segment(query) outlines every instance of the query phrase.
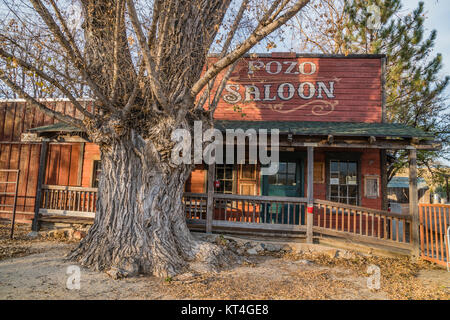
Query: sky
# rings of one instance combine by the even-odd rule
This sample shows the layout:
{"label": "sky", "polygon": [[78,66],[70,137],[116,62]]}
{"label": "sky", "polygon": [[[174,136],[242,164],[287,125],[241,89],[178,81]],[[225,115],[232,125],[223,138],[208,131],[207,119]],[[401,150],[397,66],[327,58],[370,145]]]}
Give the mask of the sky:
{"label": "sky", "polygon": [[[450,0],[425,0],[425,10],[427,19],[425,21],[425,27],[429,33],[434,28],[437,32],[437,38],[435,44],[435,53],[441,53],[443,57],[443,63],[444,67],[442,71],[443,75],[450,75]],[[403,10],[411,11],[416,8],[419,2],[418,0],[403,0]],[[440,161],[446,165],[450,165],[450,162],[442,159]],[[450,88],[447,88],[448,95],[450,96]]]}
{"label": "sky", "polygon": [[[450,75],[450,0],[425,0],[425,11],[427,19],[425,21],[425,28],[428,33],[435,29],[437,32],[437,38],[435,44],[435,53],[441,53],[443,56],[444,69],[441,71],[446,75]],[[403,10],[405,13],[413,10],[418,7],[419,0],[402,0],[403,4]],[[446,90],[450,96],[450,87]]]}
{"label": "sky", "polygon": [[[425,0],[425,10],[427,19],[425,21],[425,26],[428,32],[434,29],[437,31],[437,38],[435,44],[435,53],[441,53],[443,57],[443,63],[444,67],[442,71],[443,75],[450,75],[450,0]],[[410,11],[416,8],[419,2],[418,0],[403,0],[404,10]],[[450,166],[450,162],[441,158],[441,162]],[[450,95],[450,88],[447,88],[448,97]]]}

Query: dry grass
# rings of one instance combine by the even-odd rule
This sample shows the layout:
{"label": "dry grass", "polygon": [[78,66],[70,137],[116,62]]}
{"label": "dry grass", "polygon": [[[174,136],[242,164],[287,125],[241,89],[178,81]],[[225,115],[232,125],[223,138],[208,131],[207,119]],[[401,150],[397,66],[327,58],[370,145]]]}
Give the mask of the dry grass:
{"label": "dry grass", "polygon": [[308,259],[319,265],[330,267],[340,267],[357,272],[359,275],[367,277],[367,268],[371,265],[375,265],[380,268],[381,276],[381,290],[387,293],[390,299],[409,300],[450,300],[450,288],[441,286],[435,283],[425,284],[418,278],[419,270],[441,269],[440,268],[426,261],[421,260],[413,261],[407,257],[401,258],[388,258],[384,257],[356,255],[351,259],[341,259],[331,258],[330,256],[321,254],[303,254],[299,255],[295,254],[284,255],[284,259],[290,260],[301,259]]}
{"label": "dry grass", "polygon": [[14,239],[10,240],[10,224],[4,223],[0,223],[0,260],[23,256],[31,254],[37,252],[37,251],[30,248],[31,244],[34,240],[29,240],[26,236],[30,231],[30,225],[24,225],[16,224],[14,232]]}
{"label": "dry grass", "polygon": [[338,299],[348,291],[356,289],[352,283],[347,281],[337,280],[332,281],[332,272],[320,270],[314,270],[291,272],[282,272],[282,275],[271,275],[266,269],[267,275],[261,274],[260,270],[253,272],[250,270],[244,274],[232,271],[215,274],[202,275],[190,281],[184,282],[173,281],[164,283],[168,294],[176,299],[219,299],[223,300],[234,299],[249,299],[253,300],[278,299],[301,300],[308,299]]}
{"label": "dry grass", "polygon": [[[134,294],[141,298],[155,298],[155,295],[163,299],[312,299],[422,299],[450,299],[450,290],[435,281],[425,282],[417,277],[421,270],[438,269],[430,263],[423,261],[412,262],[406,258],[387,258],[354,254],[351,259],[333,258],[326,254],[311,253],[295,254],[291,253],[249,257],[247,262],[216,273],[193,274],[185,278],[160,280],[152,277],[145,277],[133,279],[124,279],[114,283],[120,287],[130,281],[130,297]],[[30,240],[26,236],[30,229],[29,225],[17,226],[14,240],[9,239],[10,228],[8,224],[0,224],[0,260],[25,256],[46,250],[37,243],[62,242],[64,239],[44,239]],[[367,288],[366,281],[368,276],[366,268],[371,265],[377,265],[381,270],[381,289],[373,292]],[[97,290],[103,292],[106,284],[102,281],[91,283],[92,297],[99,297]],[[152,287],[150,291],[137,288],[143,285]],[[445,272],[437,272],[442,276],[446,276]],[[313,263],[300,262],[307,260]],[[55,260],[55,264],[59,266],[59,262]]]}

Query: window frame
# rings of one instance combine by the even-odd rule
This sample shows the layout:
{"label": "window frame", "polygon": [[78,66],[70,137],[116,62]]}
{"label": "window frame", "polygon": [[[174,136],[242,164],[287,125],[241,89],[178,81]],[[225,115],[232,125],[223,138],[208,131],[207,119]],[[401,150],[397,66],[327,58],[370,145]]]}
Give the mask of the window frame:
{"label": "window frame", "polygon": [[358,184],[357,190],[358,194],[356,200],[356,206],[360,206],[362,202],[363,189],[362,191],[363,184],[361,172],[361,160],[362,152],[325,152],[325,173],[326,195],[326,199],[331,202],[330,187],[330,179],[331,175],[330,170],[331,161],[352,161],[356,162],[357,166],[357,186]]}
{"label": "window frame", "polygon": [[[227,192],[219,192],[217,188],[214,188],[214,193],[223,194],[236,194],[236,187],[237,183],[236,174],[236,165],[232,164],[216,164],[215,167],[215,181],[232,181],[232,189],[231,193]],[[230,179],[219,179],[217,173],[218,173],[218,169],[223,166],[223,167],[230,166],[232,169],[232,178]]]}
{"label": "window frame", "polygon": [[[364,178],[364,197],[371,199],[378,199],[380,196],[380,176],[378,175],[365,175]],[[377,194],[375,195],[369,195],[368,192],[368,186],[367,184],[369,180],[375,180],[377,184]]]}
{"label": "window frame", "polygon": [[[91,181],[90,186],[93,188],[98,188],[98,184],[97,186],[93,185],[96,183],[94,182],[100,179],[98,177],[96,180],[96,172],[100,171],[100,174],[102,170],[101,167],[101,160],[99,159],[93,159],[92,164]],[[99,165],[99,166],[96,170],[96,163],[100,164]]]}

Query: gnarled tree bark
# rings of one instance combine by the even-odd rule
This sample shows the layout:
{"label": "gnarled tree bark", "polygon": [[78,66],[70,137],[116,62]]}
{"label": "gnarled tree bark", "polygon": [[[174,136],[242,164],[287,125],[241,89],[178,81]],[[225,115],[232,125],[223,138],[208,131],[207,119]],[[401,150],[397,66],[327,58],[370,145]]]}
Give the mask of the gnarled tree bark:
{"label": "gnarled tree bark", "polygon": [[[95,220],[93,225],[86,236],[68,258],[90,268],[101,271],[106,271],[115,268],[127,275],[134,275],[138,273],[152,274],[163,277],[172,276],[186,269],[189,261],[199,261],[207,263],[212,268],[219,266],[226,254],[217,246],[194,239],[187,227],[182,199],[185,181],[191,172],[191,165],[185,164],[175,166],[167,160],[155,158],[152,154],[151,143],[132,130],[121,132],[117,127],[111,129],[108,138],[100,141],[102,172],[99,183],[99,190]],[[100,140],[106,128],[102,126],[102,132],[91,134]]]}

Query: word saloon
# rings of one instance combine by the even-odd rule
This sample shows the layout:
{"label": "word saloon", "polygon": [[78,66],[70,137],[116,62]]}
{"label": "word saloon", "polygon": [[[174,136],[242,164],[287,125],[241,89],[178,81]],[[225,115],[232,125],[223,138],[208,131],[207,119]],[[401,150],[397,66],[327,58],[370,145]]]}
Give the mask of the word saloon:
{"label": "word saloon", "polygon": [[[297,83],[288,82],[274,83],[266,83],[275,80],[288,78],[291,75],[298,75],[299,79],[304,76],[310,79],[315,77],[318,69],[315,63],[311,62],[298,63],[297,61],[270,61],[266,63],[262,61],[257,60],[248,62],[247,79],[252,84],[227,84],[225,88],[225,93],[223,99],[226,103],[234,104],[239,102],[262,101],[266,102],[281,101],[288,101],[297,97],[305,100],[326,98],[331,99],[335,98],[334,91],[335,85],[335,81],[301,81]],[[265,80],[261,81],[262,76]]]}

